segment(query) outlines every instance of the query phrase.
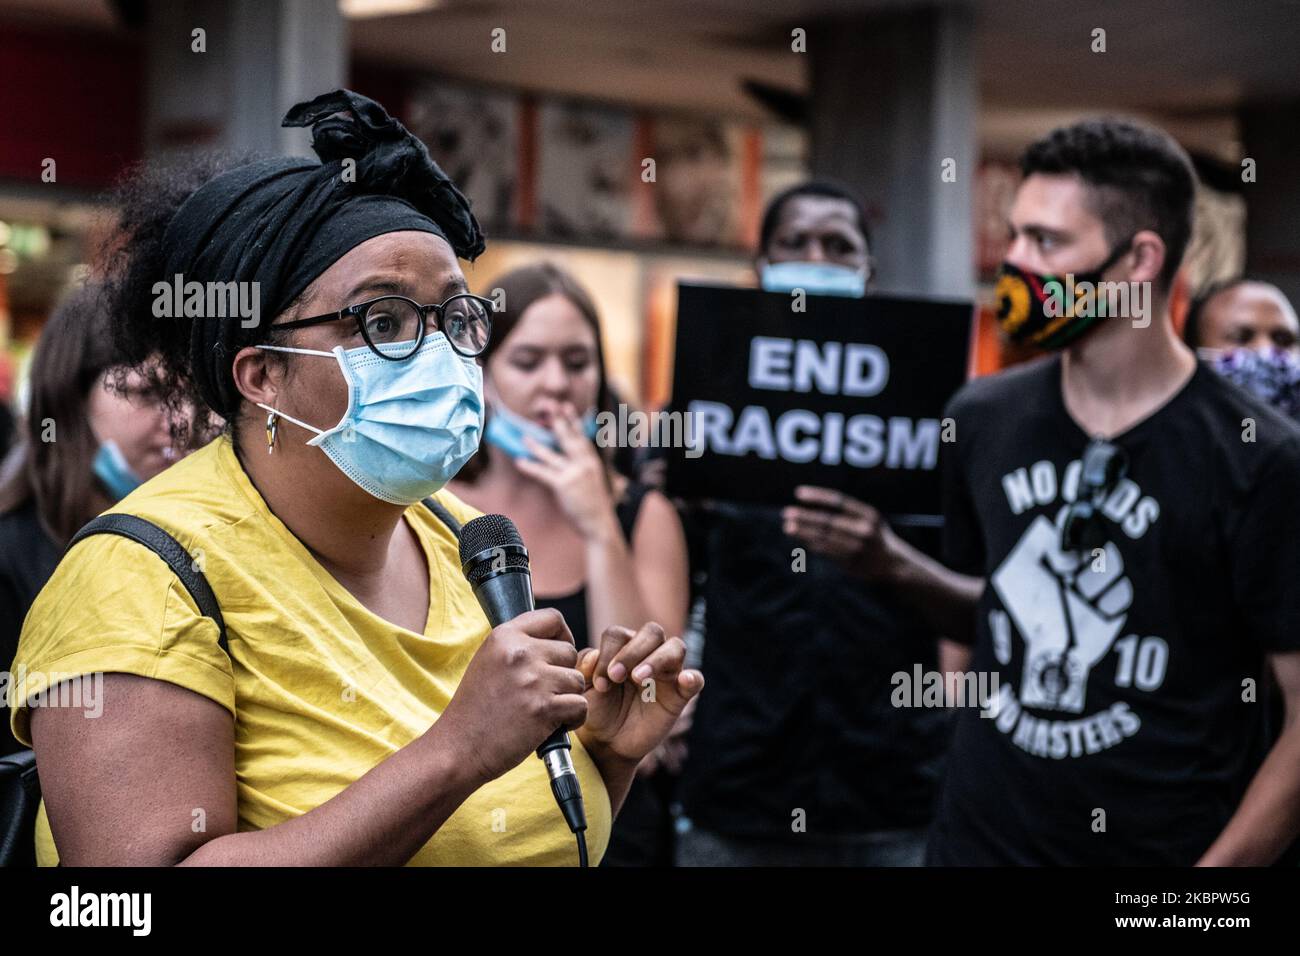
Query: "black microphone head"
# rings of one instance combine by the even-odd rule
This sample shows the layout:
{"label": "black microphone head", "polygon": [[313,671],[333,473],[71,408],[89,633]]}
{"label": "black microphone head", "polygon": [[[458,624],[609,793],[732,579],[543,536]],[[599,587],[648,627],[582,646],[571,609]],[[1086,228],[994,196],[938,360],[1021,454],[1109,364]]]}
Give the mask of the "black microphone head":
{"label": "black microphone head", "polygon": [[459,554],[463,570],[470,584],[475,587],[488,577],[506,571],[527,571],[529,566],[527,551],[515,525],[509,518],[498,514],[488,514],[471,520],[462,527],[459,538]]}

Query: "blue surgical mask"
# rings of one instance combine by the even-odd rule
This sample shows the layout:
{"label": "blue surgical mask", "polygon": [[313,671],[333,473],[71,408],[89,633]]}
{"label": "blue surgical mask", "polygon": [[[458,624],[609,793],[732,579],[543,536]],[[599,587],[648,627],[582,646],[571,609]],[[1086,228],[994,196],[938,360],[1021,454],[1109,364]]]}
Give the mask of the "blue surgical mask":
{"label": "blue surgical mask", "polygon": [[383,501],[403,505],[413,504],[441,489],[477,451],[483,423],[482,374],[477,362],[456,353],[443,333],[435,333],[409,358],[399,361],[386,360],[366,346],[346,350],[338,345],[332,352],[265,345],[258,348],[336,358],[349,390],[348,407],[339,423],[324,431],[259,402],[261,407],[318,434],[306,444],[320,447],[340,470],[364,490]]}
{"label": "blue surgical mask", "polygon": [[760,278],[762,287],[765,291],[790,293],[799,288],[809,294],[859,298],[865,295],[866,276],[862,271],[837,264],[794,261],[768,264],[762,268]]}
{"label": "blue surgical mask", "polygon": [[[534,459],[524,443],[524,436],[530,437],[545,447],[558,451],[560,447],[558,439],[552,431],[528,419],[512,413],[497,401],[492,407],[484,432],[484,440],[505,452],[512,459]],[[593,439],[598,431],[595,410],[584,415],[582,422],[583,431],[589,439]]]}
{"label": "blue surgical mask", "polygon": [[143,480],[132,470],[118,445],[113,440],[107,440],[99,445],[92,463],[93,472],[109,494],[115,501],[119,501],[141,484]]}

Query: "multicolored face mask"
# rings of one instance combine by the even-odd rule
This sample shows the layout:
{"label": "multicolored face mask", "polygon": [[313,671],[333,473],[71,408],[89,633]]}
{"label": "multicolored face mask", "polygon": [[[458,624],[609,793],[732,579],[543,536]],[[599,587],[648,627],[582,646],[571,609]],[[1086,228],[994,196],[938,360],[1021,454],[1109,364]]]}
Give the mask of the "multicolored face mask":
{"label": "multicolored face mask", "polygon": [[[1072,274],[1072,284],[1065,277],[1027,272],[1006,261],[1000,266],[995,289],[998,323],[1012,343],[1033,345],[1046,349],[1061,349],[1078,340],[1101,319],[1105,317],[1106,299],[1096,291],[1104,273],[1130,250],[1131,238],[1115,248],[1101,264],[1088,272]],[[1080,294],[1068,294],[1081,287]]]}
{"label": "multicolored face mask", "polygon": [[1260,351],[1244,348],[1222,352],[1202,350],[1201,354],[1209,360],[1211,366],[1216,372],[1288,416],[1300,420],[1300,357],[1292,352],[1275,349]]}

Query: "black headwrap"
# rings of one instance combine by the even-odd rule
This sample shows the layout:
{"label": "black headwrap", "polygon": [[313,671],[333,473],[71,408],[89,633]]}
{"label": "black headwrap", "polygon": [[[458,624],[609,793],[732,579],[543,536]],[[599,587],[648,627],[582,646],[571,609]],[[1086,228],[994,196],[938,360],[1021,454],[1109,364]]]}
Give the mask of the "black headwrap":
{"label": "black headwrap", "polygon": [[[312,127],[312,147],[322,162],[284,157],[244,165],[214,178],[189,197],[170,221],[163,240],[167,259],[166,281],[179,273],[185,282],[259,282],[261,323],[263,327],[292,303],[314,279],[350,250],[372,237],[397,231],[424,231],[444,237],[459,257],[473,259],[484,250],[484,238],[466,199],[429,155],[425,145],[376,102],[347,90],[338,90],[292,107],[281,125]],[[241,347],[265,339],[265,329],[243,328],[240,317],[207,317],[194,320],[190,351],[192,373],[202,395],[212,409],[228,419],[239,406],[230,363]],[[344,165],[347,159],[355,160],[355,171]]]}

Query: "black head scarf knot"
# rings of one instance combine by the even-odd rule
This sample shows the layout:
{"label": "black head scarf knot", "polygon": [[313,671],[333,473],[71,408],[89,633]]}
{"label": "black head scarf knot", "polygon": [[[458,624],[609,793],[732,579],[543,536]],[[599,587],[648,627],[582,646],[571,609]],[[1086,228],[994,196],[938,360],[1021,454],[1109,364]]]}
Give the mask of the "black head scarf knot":
{"label": "black head scarf knot", "polygon": [[430,156],[424,143],[374,101],[346,89],[319,96],[308,103],[296,105],[284,116],[283,127],[312,127],[312,147],[324,164],[353,158],[356,162],[356,183],[364,189],[403,198],[438,222],[458,256],[473,260],[485,249],[484,237],[465,197]]}
{"label": "black head scarf knot", "polygon": [[264,327],[283,311],[326,269],[357,245],[384,233],[412,230],[443,236],[458,256],[472,260],[485,249],[484,237],[466,199],[430,156],[425,145],[377,103],[350,91],[340,90],[292,107],[281,125],[312,128],[312,146],[322,162],[291,158],[270,159],[241,166],[215,177],[187,199],[169,223],[163,242],[167,261],[166,280],[180,274],[184,283],[258,283],[259,323],[255,328],[239,315],[206,315],[193,321],[190,352],[192,375],[211,409],[228,418],[236,412],[240,399],[231,374],[231,360],[240,348],[265,339]]}

